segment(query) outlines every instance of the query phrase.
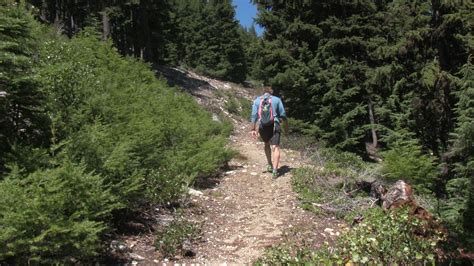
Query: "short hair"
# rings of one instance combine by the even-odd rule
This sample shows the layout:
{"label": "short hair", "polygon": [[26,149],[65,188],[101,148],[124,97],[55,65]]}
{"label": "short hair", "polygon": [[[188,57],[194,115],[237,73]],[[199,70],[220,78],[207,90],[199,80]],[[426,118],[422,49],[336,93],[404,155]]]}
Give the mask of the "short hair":
{"label": "short hair", "polygon": [[265,86],[264,88],[263,86],[263,91],[264,93],[268,93],[272,94],[273,92],[273,90],[271,86]]}

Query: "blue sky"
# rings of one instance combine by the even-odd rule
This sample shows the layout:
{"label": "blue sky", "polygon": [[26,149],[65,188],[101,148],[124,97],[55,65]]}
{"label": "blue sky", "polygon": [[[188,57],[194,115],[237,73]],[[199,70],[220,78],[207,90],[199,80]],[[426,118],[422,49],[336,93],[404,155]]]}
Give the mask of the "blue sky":
{"label": "blue sky", "polygon": [[[257,11],[256,6],[254,6],[251,2],[251,0],[232,0],[234,6],[236,6],[236,17],[239,22],[240,20],[240,24],[246,27],[249,27],[254,23],[253,18],[256,17]],[[260,37],[262,34],[263,30],[260,26],[256,25],[255,25],[257,33]]]}

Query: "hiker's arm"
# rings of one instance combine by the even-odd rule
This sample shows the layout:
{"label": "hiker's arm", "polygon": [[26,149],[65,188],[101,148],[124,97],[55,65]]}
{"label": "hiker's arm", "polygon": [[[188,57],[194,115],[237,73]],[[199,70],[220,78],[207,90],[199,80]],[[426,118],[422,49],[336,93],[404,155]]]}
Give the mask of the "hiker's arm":
{"label": "hiker's arm", "polygon": [[285,117],[283,117],[282,120],[282,125],[284,134],[288,134],[289,127],[288,123],[288,119]]}
{"label": "hiker's arm", "polygon": [[251,134],[255,137],[257,137],[257,127],[256,129],[257,123],[257,119],[258,107],[258,103],[256,99],[253,103],[252,107],[252,111],[250,119],[251,124],[250,126],[250,130]]}
{"label": "hiker's arm", "polygon": [[288,120],[286,116],[286,113],[284,108],[283,103],[281,100],[278,106],[278,113],[280,117],[282,123],[281,124],[283,127],[283,131],[286,135],[288,132]]}

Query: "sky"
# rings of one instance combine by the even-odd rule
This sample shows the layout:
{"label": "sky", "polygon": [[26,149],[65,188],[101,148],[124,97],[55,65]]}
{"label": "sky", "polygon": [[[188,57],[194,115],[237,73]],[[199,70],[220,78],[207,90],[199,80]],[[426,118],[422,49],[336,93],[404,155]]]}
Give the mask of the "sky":
{"label": "sky", "polygon": [[[257,10],[256,6],[251,3],[251,0],[232,0],[234,6],[236,6],[236,17],[240,24],[246,27],[250,27],[254,22],[253,18],[256,17],[257,11]],[[255,25],[256,31],[259,36],[261,36],[263,31],[261,27],[256,24]]]}

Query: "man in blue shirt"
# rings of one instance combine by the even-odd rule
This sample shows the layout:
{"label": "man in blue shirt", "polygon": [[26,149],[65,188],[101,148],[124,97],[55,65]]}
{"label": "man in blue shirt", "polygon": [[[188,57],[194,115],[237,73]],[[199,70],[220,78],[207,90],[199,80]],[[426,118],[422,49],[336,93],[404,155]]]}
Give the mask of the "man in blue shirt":
{"label": "man in blue shirt", "polygon": [[[273,91],[271,87],[264,87],[264,94],[256,98],[253,103],[251,118],[251,135],[256,138],[259,134],[265,144],[264,149],[268,164],[267,171],[272,172],[273,179],[277,177],[280,158],[280,149],[279,147],[280,143],[281,125],[283,122],[284,132],[287,132],[288,125],[286,115],[283,104],[280,98],[272,95]],[[262,116],[262,105],[264,101],[266,102],[270,102],[272,123],[265,123],[266,125],[261,122]],[[257,123],[259,124],[258,133],[257,132]]]}

